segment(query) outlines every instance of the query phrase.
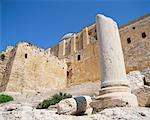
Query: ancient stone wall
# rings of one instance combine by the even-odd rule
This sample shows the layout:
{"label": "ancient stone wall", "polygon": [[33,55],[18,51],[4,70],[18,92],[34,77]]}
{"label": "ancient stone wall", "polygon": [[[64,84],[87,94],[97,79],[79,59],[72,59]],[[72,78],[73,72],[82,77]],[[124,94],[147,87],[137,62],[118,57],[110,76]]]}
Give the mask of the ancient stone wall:
{"label": "ancient stone wall", "polygon": [[[61,47],[59,44],[59,51],[58,57],[61,59],[66,59],[68,66],[68,79],[67,81],[68,85],[78,84],[83,82],[99,80],[100,78],[99,69],[99,65],[98,61],[99,57],[98,42],[97,40],[96,25],[94,24],[90,26],[85,28],[80,32],[72,36],[71,43],[69,39],[69,43],[67,40],[61,41]],[[147,15],[120,28],[120,32],[121,42],[123,49],[124,57],[126,68],[126,69],[127,74],[129,71],[136,70],[141,70],[149,66],[150,66],[150,37],[150,15]],[[67,41],[67,45],[65,44],[66,42]]]}
{"label": "ancient stone wall", "polygon": [[9,81],[8,82],[11,71],[11,69],[15,54],[15,48],[13,47],[7,47],[5,52],[0,53],[3,54],[4,54],[5,57],[4,60],[0,60],[0,91],[2,91],[6,90],[7,85]]}
{"label": "ancient stone wall", "polygon": [[98,54],[97,54],[99,47],[98,49],[98,44],[96,44],[96,42],[92,44],[89,44],[89,46],[87,48],[83,49],[79,52],[78,53],[71,56],[70,57],[67,62],[68,68],[67,76],[68,80],[67,79],[68,86],[75,84],[79,84],[85,82],[95,81],[101,78],[98,77],[100,77],[99,72],[100,74],[99,69],[99,62],[97,62],[99,58]]}
{"label": "ancient stone wall", "polygon": [[55,46],[49,50],[51,54],[57,57],[58,57],[59,45],[57,45]]}
{"label": "ancient stone wall", "polygon": [[[93,81],[99,80],[101,76],[99,68],[100,68],[99,59],[99,50],[96,30],[96,26],[94,23],[92,26],[86,27],[78,33],[65,35],[58,45],[52,48],[47,49],[46,51],[31,44],[25,43],[20,43],[14,48],[6,52],[6,58],[4,61],[0,61],[0,83],[1,87],[0,91],[7,90],[11,91],[15,91],[36,90],[37,91],[62,88],[66,87],[66,85],[71,86],[69,85],[79,84],[84,82]],[[120,32],[121,42],[123,49],[124,57],[126,68],[127,73],[132,70],[141,70],[147,67],[150,67],[150,15],[143,17],[124,26],[120,28]]]}
{"label": "ancient stone wall", "polygon": [[9,82],[7,82],[6,90],[9,91],[25,91],[29,90],[40,91],[44,91],[54,89],[58,89],[65,88],[66,86],[66,76],[67,67],[66,63],[62,60],[58,60],[58,58],[50,54],[42,49],[27,43],[19,43],[16,47],[15,56],[12,65],[8,65],[12,67],[7,70],[10,70],[10,74],[7,78]]}
{"label": "ancient stone wall", "polygon": [[138,21],[136,21],[125,26],[120,28],[120,33],[121,39],[124,55],[124,56],[126,67],[127,72],[134,70],[143,70],[145,68],[150,66],[150,16],[146,16],[148,17],[143,18]]}

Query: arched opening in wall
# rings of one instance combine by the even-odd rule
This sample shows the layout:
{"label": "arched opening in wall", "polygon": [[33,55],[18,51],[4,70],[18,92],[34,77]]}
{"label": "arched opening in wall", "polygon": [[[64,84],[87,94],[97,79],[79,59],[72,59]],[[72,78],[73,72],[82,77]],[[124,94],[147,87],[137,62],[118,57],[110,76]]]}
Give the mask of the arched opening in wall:
{"label": "arched opening in wall", "polygon": [[25,59],[27,59],[27,55],[28,56],[26,52],[25,57]]}
{"label": "arched opening in wall", "polygon": [[131,38],[127,38],[127,42],[128,44],[131,43]]}
{"label": "arched opening in wall", "polygon": [[132,27],[132,29],[135,29],[135,27]]}
{"label": "arched opening in wall", "polygon": [[142,34],[142,38],[146,38],[146,33],[144,31]]}
{"label": "arched opening in wall", "polygon": [[81,61],[81,56],[79,54],[77,57],[78,62],[80,59]]}

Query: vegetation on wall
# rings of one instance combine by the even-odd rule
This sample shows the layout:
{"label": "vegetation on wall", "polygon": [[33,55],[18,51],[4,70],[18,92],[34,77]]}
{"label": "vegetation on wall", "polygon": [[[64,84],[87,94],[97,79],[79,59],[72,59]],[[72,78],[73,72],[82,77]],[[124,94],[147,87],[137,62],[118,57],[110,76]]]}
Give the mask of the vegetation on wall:
{"label": "vegetation on wall", "polygon": [[54,105],[58,103],[62,100],[68,98],[72,98],[72,95],[70,94],[59,92],[59,94],[56,94],[52,96],[52,98],[44,100],[42,101],[44,102],[39,103],[37,107],[35,108],[40,109],[45,109],[49,107],[50,105]]}
{"label": "vegetation on wall", "polygon": [[0,97],[0,104],[3,103],[10,102],[8,101],[13,101],[14,100],[12,96],[1,94]]}
{"label": "vegetation on wall", "polygon": [[2,60],[2,62],[5,58],[5,54],[0,54],[0,60]]}

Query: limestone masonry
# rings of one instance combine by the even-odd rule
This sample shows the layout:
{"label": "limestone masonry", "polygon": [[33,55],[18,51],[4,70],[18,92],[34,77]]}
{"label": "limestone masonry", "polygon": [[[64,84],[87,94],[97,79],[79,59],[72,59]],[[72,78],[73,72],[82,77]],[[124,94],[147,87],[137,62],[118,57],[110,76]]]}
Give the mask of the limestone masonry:
{"label": "limestone masonry", "polygon": [[0,90],[3,91],[19,91],[21,92],[29,90],[39,91],[43,91],[53,89],[60,88],[64,88],[66,87],[67,75],[67,67],[66,63],[62,60],[60,60],[56,57],[50,54],[42,49],[32,45],[28,43],[20,43],[16,45],[16,47],[10,49],[5,52],[6,56],[5,60],[1,61],[0,61],[1,69],[0,83],[1,85]]}
{"label": "limestone masonry", "polygon": [[[90,81],[92,82],[94,81],[101,80],[101,76],[99,68],[100,68],[99,59],[99,44],[97,38],[96,24],[93,25],[86,27],[78,33],[70,33],[64,36],[59,43],[59,44],[53,47],[46,50],[37,47],[29,43],[19,43],[14,47],[8,47],[5,52],[2,52],[1,55],[4,54],[5,56],[4,60],[0,60],[0,91],[21,91],[19,92],[31,90],[37,91],[66,88],[65,87]],[[150,13],[130,23],[119,28],[119,30],[123,52],[125,62],[126,72],[127,73],[134,70],[139,70],[141,71],[146,68],[150,67]]]}

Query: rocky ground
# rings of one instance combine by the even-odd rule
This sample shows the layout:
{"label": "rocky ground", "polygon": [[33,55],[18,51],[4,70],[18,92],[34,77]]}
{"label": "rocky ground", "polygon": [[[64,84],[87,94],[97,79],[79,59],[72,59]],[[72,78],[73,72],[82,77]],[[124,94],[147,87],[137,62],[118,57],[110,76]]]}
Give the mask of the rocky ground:
{"label": "rocky ground", "polygon": [[[11,102],[2,104],[0,104],[0,120],[150,120],[150,108],[142,107],[125,107],[117,108],[119,107],[114,108],[106,109],[98,113],[87,116],[88,115],[81,116],[61,115],[56,114],[56,108],[42,109],[36,109],[37,104],[46,99],[59,92],[64,92],[72,94],[74,96],[87,95],[91,96],[96,95],[98,95],[100,87],[100,83],[101,82],[97,81],[96,82],[92,82],[86,83],[79,85],[73,86],[63,90],[55,90],[47,92],[37,92],[27,91],[22,93],[12,92],[4,92],[4,94],[12,95],[15,100]],[[130,88],[131,86],[133,92],[137,95],[139,100],[141,101],[141,105],[143,105],[147,102],[149,106],[150,100],[150,86],[145,86],[143,82],[143,78],[140,74],[139,72],[132,72],[134,73],[129,73],[127,77],[130,81]]]}
{"label": "rocky ground", "polygon": [[53,90],[44,92],[40,92],[26,91],[22,93],[18,92],[2,92],[3,94],[7,94],[13,96],[14,100],[15,98],[15,103],[23,103],[21,102],[25,103],[32,104],[32,105],[34,108],[37,104],[45,99],[49,98],[53,95],[60,92],[67,93],[69,93],[74,96],[86,95],[90,96],[97,95],[99,93],[100,85],[100,81],[95,81],[97,82],[90,82],[78,85],[72,86],[66,89],[58,90]]}
{"label": "rocky ground", "polygon": [[9,105],[3,105],[3,107],[1,107],[0,114],[0,120],[150,120],[150,108],[138,107],[131,108],[129,107],[116,108],[106,109],[98,113],[87,116],[88,115],[80,116],[62,115],[60,115],[56,114],[56,109],[50,109],[52,110],[44,109],[36,109],[32,107],[28,104],[15,104],[9,103]]}
{"label": "rocky ground", "polygon": [[[66,89],[60,90],[54,90],[47,92],[37,92],[27,91],[22,93],[16,92],[3,92],[3,94],[7,94],[13,96],[13,97],[15,100],[11,102],[2,104],[0,104],[0,120],[61,120],[66,119],[64,120],[69,120],[73,119],[78,120],[78,118],[81,118],[82,120],[85,119],[81,117],[60,115],[56,114],[56,108],[44,109],[36,109],[36,106],[42,101],[50,97],[56,93],[60,92],[69,93],[73,95],[74,96],[87,95],[92,96],[98,94],[100,82],[98,81],[94,82],[91,82],[73,86]],[[84,117],[86,117],[85,115]]]}

